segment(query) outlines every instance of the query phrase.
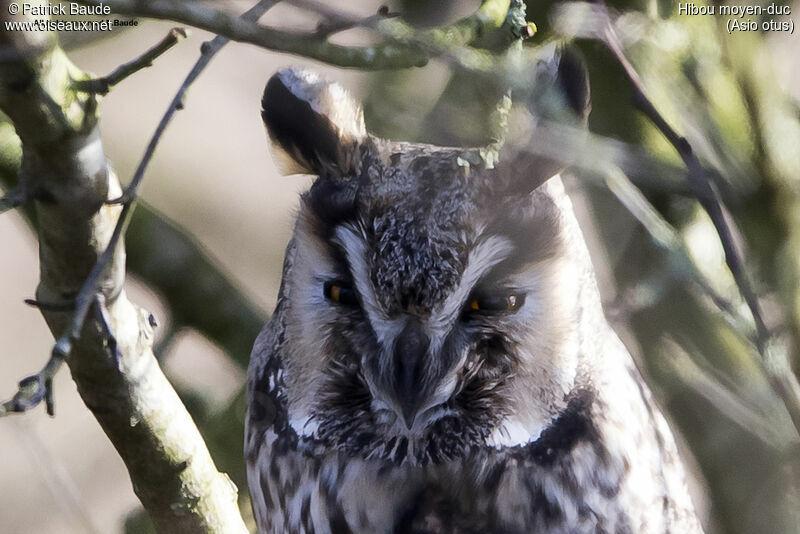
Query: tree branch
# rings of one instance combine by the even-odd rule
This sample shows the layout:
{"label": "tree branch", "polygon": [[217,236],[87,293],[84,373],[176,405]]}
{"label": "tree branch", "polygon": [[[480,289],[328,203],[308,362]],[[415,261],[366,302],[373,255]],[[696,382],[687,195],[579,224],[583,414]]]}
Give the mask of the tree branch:
{"label": "tree branch", "polygon": [[[126,464],[138,496],[162,532],[247,532],[237,509],[235,488],[225,475],[218,473],[197,429],[155,361],[151,351],[153,332],[148,313],[129,302],[124,290],[124,245],[107,245],[123,231],[120,216],[125,207],[104,206],[104,201],[120,194],[120,187],[107,163],[98,132],[94,97],[73,93],[70,81],[85,77],[61,52],[50,33],[5,32],[0,41],[17,59],[0,63],[0,107],[15,125],[24,149],[19,181],[26,190],[33,191],[39,231],[41,269],[37,300],[41,302],[63,302],[74,298],[106,249],[110,251],[108,268],[97,270],[95,291],[88,293],[85,316],[78,334],[74,335],[77,322],[61,311],[41,310],[51,330],[59,335],[66,332],[72,347],[57,343],[50,362],[33,386],[48,401],[50,366],[58,366],[65,356],[81,395]],[[96,313],[87,314],[93,305]]]}
{"label": "tree branch", "polygon": [[674,130],[648,97],[638,74],[624,53],[621,42],[601,0],[603,27],[599,38],[607,47],[623,70],[634,91],[634,104],[664,136],[674,148],[686,166],[688,182],[696,198],[711,220],[723,247],[726,263],[742,296],[752,315],[756,332],[755,343],[766,374],[774,390],[783,401],[796,429],[800,434],[800,384],[791,369],[786,351],[779,348],[779,344],[765,324],[757,294],[753,289],[744,266],[744,261],[735,244],[731,227],[724,214],[721,201],[708,179],[707,173],[697,157],[689,141]]}
{"label": "tree branch", "polygon": [[382,6],[377,13],[364,19],[356,21],[348,19],[329,18],[319,23],[314,33],[315,37],[322,39],[326,39],[335,34],[358,27],[374,27],[382,18],[389,18],[398,17],[399,13],[390,13],[388,7]]}
{"label": "tree branch", "polygon": [[184,28],[173,28],[160,42],[139,57],[118,67],[108,75],[99,78],[84,80],[78,80],[73,83],[73,89],[77,91],[105,95],[118,83],[142,69],[151,66],[152,62],[188,35]]}
{"label": "tree branch", "polygon": [[[611,165],[604,165],[604,172],[607,187],[628,211],[645,229],[655,244],[669,253],[671,271],[677,271],[679,277],[686,278],[703,292],[725,316],[730,323],[737,325],[737,330],[745,334],[753,329],[742,330],[747,321],[739,314],[734,305],[721,296],[708,282],[695,264],[674,228],[663,218],[640,191],[621,170]],[[755,336],[745,336],[755,344]]]}
{"label": "tree branch", "polygon": [[[271,50],[299,55],[341,67],[353,67],[366,70],[393,69],[424,66],[429,59],[455,48],[466,45],[485,33],[502,25],[511,0],[485,0],[474,14],[448,26],[417,32],[397,18],[358,19],[334,9],[338,23],[372,27],[385,37],[384,42],[371,46],[343,46],[329,42],[326,32],[291,32],[260,25],[254,20],[244,20],[198,2],[192,1],[181,2],[173,0],[78,0],[83,4],[95,6],[108,5],[113,13],[169,20],[207,30],[235,41],[249,43]],[[323,8],[311,2],[303,2],[303,7],[318,11]]]}
{"label": "tree branch", "polygon": [[[183,108],[184,95],[190,86],[202,72],[221,48],[230,40],[226,37],[218,35],[213,39],[201,45],[201,55],[179,88],[177,92],[159,123],[150,141],[129,185],[122,196],[109,202],[123,204],[123,208],[131,204],[135,199],[146,169],[165,130],[175,113]],[[272,0],[262,0],[239,18],[244,21],[255,21],[278,1]]]}
{"label": "tree branch", "polygon": [[[242,368],[246,368],[252,343],[268,317],[225,272],[215,259],[182,228],[141,200],[132,216],[126,236],[127,270],[138,277],[163,298],[168,308],[174,328],[191,327],[220,347]],[[0,186],[9,192],[8,196],[18,189],[18,177],[21,152],[18,139],[7,123],[0,123]],[[67,312],[74,310],[74,301],[41,302],[28,298],[26,304],[51,311]],[[37,231],[36,219],[32,209],[34,203],[28,203],[22,213],[27,222]]]}
{"label": "tree branch", "polygon": [[10,191],[0,199],[0,214],[20,206],[27,200],[27,194],[22,188],[15,188]]}

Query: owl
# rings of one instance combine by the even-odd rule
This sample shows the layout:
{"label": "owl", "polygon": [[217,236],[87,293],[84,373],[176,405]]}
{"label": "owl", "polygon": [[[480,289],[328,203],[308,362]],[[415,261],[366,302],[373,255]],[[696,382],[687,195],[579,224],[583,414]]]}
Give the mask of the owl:
{"label": "owl", "polygon": [[[396,533],[459,534],[702,533],[691,502],[673,436],[629,354],[605,320],[590,259],[555,160],[533,155],[512,142],[490,163],[473,150],[387,140],[368,134],[359,105],[339,86],[303,69],[284,69],[266,84],[261,111],[275,158],[285,172],[317,175],[309,191],[302,195],[293,235],[286,251],[281,287],[274,315],[256,340],[249,368],[245,450],[249,488],[259,532],[295,534]],[[563,53],[554,68],[553,87],[578,121],[585,120],[589,106],[588,82],[581,62]]]}

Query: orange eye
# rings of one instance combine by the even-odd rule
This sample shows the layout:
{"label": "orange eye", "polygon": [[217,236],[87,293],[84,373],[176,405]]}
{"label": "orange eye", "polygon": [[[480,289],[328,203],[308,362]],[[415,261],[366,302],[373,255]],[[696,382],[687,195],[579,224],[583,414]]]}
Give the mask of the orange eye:
{"label": "orange eye", "polygon": [[332,284],[330,288],[329,294],[329,298],[335,302],[339,302],[340,301],[341,291],[341,286],[337,284]]}
{"label": "orange eye", "polygon": [[331,301],[346,306],[357,307],[359,304],[355,291],[346,282],[336,281],[326,281],[323,286],[323,293],[326,298]]}
{"label": "orange eye", "polygon": [[525,293],[507,293],[509,294],[491,295],[482,295],[471,299],[468,306],[469,310],[484,313],[513,313],[518,311],[525,302]]}

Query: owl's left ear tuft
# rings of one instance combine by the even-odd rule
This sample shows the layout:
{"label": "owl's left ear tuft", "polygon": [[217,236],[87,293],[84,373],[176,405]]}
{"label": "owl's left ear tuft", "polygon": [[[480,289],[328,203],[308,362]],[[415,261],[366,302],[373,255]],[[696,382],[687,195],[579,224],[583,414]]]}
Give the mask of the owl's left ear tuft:
{"label": "owl's left ear tuft", "polygon": [[500,159],[500,166],[505,168],[505,174],[511,176],[508,194],[526,194],[537,188],[549,179],[564,170],[566,164],[563,159],[552,155],[541,146],[532,146],[529,138],[537,126],[552,123],[565,124],[581,128],[586,125],[591,107],[588,73],[583,58],[577,49],[567,45],[551,46],[540,61],[533,80],[532,89],[528,95],[522,95],[526,101],[527,124],[524,123],[525,135],[504,144]]}
{"label": "owl's left ear tuft", "polygon": [[562,92],[565,104],[574,114],[580,123],[586,124],[591,108],[590,88],[587,69],[583,57],[576,48],[565,46],[561,48],[556,79],[559,87]]}
{"label": "owl's left ear tuft", "polygon": [[273,157],[283,174],[297,174],[336,175],[343,177],[357,173],[360,165],[360,148],[367,136],[361,108],[355,100],[339,85],[325,81],[312,71],[296,68],[287,68],[279,71],[271,77],[265,88],[262,100],[262,117],[271,141]]}

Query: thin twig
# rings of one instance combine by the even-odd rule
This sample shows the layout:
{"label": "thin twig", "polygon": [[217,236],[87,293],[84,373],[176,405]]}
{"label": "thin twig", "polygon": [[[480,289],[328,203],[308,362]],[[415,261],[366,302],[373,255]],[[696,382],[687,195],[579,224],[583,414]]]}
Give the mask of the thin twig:
{"label": "thin twig", "polygon": [[0,418],[11,414],[24,412],[38,405],[43,400],[45,401],[48,415],[54,416],[54,407],[52,387],[52,380],[65,361],[64,348],[56,344],[47,363],[39,373],[25,378],[19,382],[17,393],[9,400],[0,405]]}
{"label": "thin twig", "polygon": [[11,190],[4,196],[0,200],[0,214],[20,206],[28,199],[26,190],[20,187],[18,187]]}
{"label": "thin twig", "polygon": [[624,70],[634,90],[635,105],[656,127],[676,150],[688,169],[688,182],[694,194],[710,218],[720,238],[724,251],[727,264],[751,312],[755,323],[760,349],[765,347],[770,334],[765,324],[758,299],[747,277],[740,254],[736,249],[731,229],[724,215],[721,204],[713,188],[707,179],[706,172],[699,161],[687,139],[676,132],[659,112],[647,96],[640,78],[630,62],[624,54],[620,41],[613,26],[609,22],[606,27],[605,43]]}
{"label": "thin twig", "polygon": [[755,344],[763,362],[767,377],[782,400],[793,421],[795,427],[800,433],[800,384],[793,372],[783,373],[775,373],[776,368],[790,368],[786,365],[776,366],[773,360],[780,357],[789,357],[782,352],[775,350],[775,341],[764,320],[759,301],[745,270],[742,256],[736,247],[732,231],[717,194],[709,180],[706,171],[695,154],[689,141],[673,129],[647,96],[644,87],[638,74],[624,53],[621,42],[609,17],[605,16],[606,23],[602,39],[624,71],[634,90],[635,105],[656,127],[676,150],[687,168],[688,183],[697,199],[712,221],[724,250],[726,263],[742,296],[750,311],[755,325],[756,333]]}
{"label": "thin twig", "polygon": [[706,280],[698,268],[683,244],[676,230],[664,219],[641,192],[621,170],[611,165],[605,165],[606,184],[608,188],[623,205],[642,225],[648,233],[655,244],[669,252],[675,268],[679,274],[698,286],[723,313],[730,322],[737,325],[744,325],[748,323],[738,312],[735,306],[716,291]]}
{"label": "thin twig", "polygon": [[[158,125],[150,141],[131,181],[120,198],[108,202],[111,203],[121,203],[123,207],[111,237],[106,248],[97,261],[75,300],[76,310],[69,331],[60,339],[65,346],[71,348],[71,341],[78,338],[90,306],[96,299],[101,276],[113,258],[116,247],[125,231],[135,204],[139,188],[148,165],[162,136],[175,113],[183,107],[183,98],[188,89],[206,67],[217,52],[230,40],[225,37],[217,36],[212,40],[202,44],[201,55],[181,85]],[[241,16],[247,20],[256,20],[277,2],[276,0],[263,0]]]}
{"label": "thin twig", "polygon": [[44,302],[34,299],[24,299],[24,303],[43,311],[58,312],[63,312],[74,311],[75,307],[74,301],[63,302],[59,303],[48,302]]}
{"label": "thin twig", "polygon": [[371,46],[345,46],[332,43],[309,32],[288,31],[259,24],[253,20],[246,20],[241,17],[234,17],[208,4],[194,1],[167,1],[153,2],[149,0],[78,0],[83,4],[94,6],[109,5],[114,13],[173,21],[192,26],[241,42],[250,43],[270,50],[292,53],[340,66],[368,69],[401,68],[424,65],[428,60],[416,47],[397,42],[386,42]]}
{"label": "thin twig", "polygon": [[[107,247],[98,260],[76,298],[76,310],[71,327],[67,335],[73,339],[78,337],[90,305],[97,291],[101,275],[113,257],[115,248],[126,228],[135,205],[137,194],[147,168],[166,128],[176,112],[183,108],[183,99],[188,89],[206,67],[217,52],[230,40],[225,37],[217,36],[201,46],[201,55],[179,88],[153,134],[144,154],[130,183],[120,198],[109,201],[110,204],[123,204],[122,210]],[[246,20],[256,20],[278,2],[274,0],[263,0],[240,17]]]}
{"label": "thin twig", "polygon": [[[184,96],[190,86],[202,72],[214,56],[231,39],[218,35],[210,41],[204,42],[201,48],[201,56],[197,61],[178,90],[158,125],[150,141],[131,181],[121,197],[111,200],[108,204],[121,204],[126,205],[131,204],[137,193],[147,167],[151,160],[155,150],[166,128],[176,112],[182,109]],[[263,0],[239,17],[246,21],[252,22],[257,20],[269,9],[281,0]]]}
{"label": "thin twig", "polygon": [[139,57],[118,67],[108,75],[99,78],[74,81],[72,85],[73,89],[81,92],[105,95],[117,84],[142,69],[152,66],[153,61],[170,49],[181,40],[188,36],[188,32],[183,28],[172,28],[162,40]]}

